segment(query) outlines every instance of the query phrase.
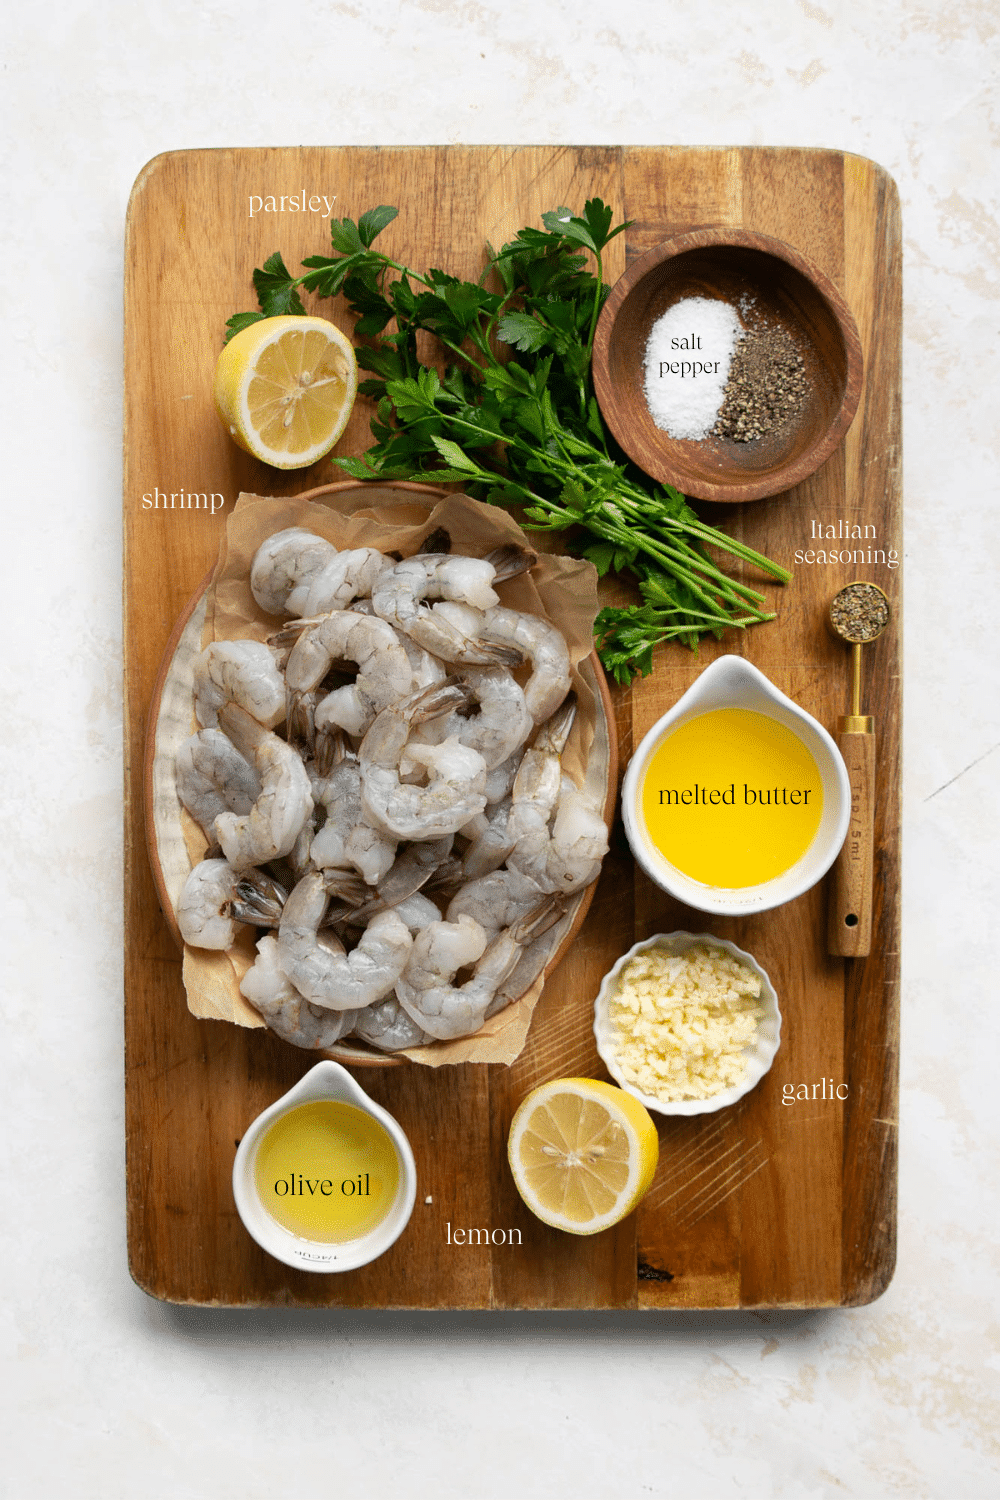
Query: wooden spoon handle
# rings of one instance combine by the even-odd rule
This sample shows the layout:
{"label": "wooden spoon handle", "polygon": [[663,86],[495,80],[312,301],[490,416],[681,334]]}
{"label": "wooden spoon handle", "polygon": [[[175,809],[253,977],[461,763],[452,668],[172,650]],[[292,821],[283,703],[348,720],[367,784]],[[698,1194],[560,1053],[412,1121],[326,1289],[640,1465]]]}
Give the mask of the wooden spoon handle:
{"label": "wooden spoon handle", "polygon": [[837,739],[849,774],[852,791],[851,819],[846,839],[836,863],[828,915],[828,950],[830,954],[851,957],[868,955],[870,951],[872,918],[874,791],[875,787],[875,736],[869,732],[841,732]]}

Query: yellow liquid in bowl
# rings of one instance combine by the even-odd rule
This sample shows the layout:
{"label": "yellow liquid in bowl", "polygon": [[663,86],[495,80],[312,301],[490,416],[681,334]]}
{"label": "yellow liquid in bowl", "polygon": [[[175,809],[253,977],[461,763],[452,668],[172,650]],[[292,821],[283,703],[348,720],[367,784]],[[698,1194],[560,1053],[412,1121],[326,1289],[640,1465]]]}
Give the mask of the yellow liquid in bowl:
{"label": "yellow liquid in bowl", "polygon": [[264,1209],[277,1223],[301,1238],[322,1243],[345,1243],[369,1233],[387,1216],[396,1198],[401,1173],[394,1142],[382,1125],[359,1107],[337,1101],[319,1100],[293,1108],[279,1117],[264,1135],[257,1150],[254,1167],[255,1184]]}
{"label": "yellow liquid in bowl", "polygon": [[705,713],[680,725],[666,736],[650,758],[640,790],[641,812],[652,843],[669,863],[690,878],[708,886],[735,889],[763,884],[787,872],[805,853],[819,829],[823,807],[823,784],[816,761],[802,740],[781,722],[753,710],[726,708]]}

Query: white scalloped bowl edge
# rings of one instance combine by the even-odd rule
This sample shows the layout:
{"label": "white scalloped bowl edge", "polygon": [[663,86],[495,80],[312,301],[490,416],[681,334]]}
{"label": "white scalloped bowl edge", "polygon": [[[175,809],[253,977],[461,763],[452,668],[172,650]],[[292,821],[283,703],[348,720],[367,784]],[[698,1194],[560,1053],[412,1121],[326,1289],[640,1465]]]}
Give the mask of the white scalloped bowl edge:
{"label": "white scalloped bowl edge", "polygon": [[[769,1070],[780,1045],[781,1015],[776,992],[768,974],[753,956],[730,941],[713,935],[676,932],[657,935],[633,945],[604,977],[594,1004],[594,1031],[598,1052],[615,1082],[649,1110],[668,1115],[695,1115],[713,1112],[733,1104],[752,1090]],[[657,947],[664,947],[672,954],[681,954],[699,943],[724,950],[748,964],[762,980],[761,1001],[766,1011],[758,1027],[755,1043],[745,1049],[748,1060],[746,1076],[741,1082],[708,1099],[666,1101],[644,1093],[625,1080],[618,1066],[615,1055],[616,1029],[610,1019],[610,1001],[617,988],[622,969],[636,955]]]}

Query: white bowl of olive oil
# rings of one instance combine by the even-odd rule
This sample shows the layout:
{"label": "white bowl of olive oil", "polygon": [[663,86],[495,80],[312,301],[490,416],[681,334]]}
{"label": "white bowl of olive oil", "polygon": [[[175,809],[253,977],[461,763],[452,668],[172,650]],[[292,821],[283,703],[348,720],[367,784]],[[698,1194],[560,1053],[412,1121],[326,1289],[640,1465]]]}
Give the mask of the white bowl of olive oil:
{"label": "white bowl of olive oil", "polygon": [[248,1232],[266,1252],[290,1266],[313,1272],[343,1272],[365,1265],[385,1252],[400,1237],[411,1215],[416,1196],[416,1171],[412,1150],[401,1127],[388,1112],[369,1098],[345,1068],[327,1059],[317,1064],[288,1092],[253,1121],[240,1142],[233,1169],[233,1190],[238,1212]]}
{"label": "white bowl of olive oil", "polygon": [[740,657],[723,656],[710,665],[670,711],[643,738],[624,777],[622,800],[625,830],[636,861],[657,885],[690,907],[713,914],[744,915],[781,906],[814,886],[832,865],[845,840],[852,806],[848,771],[834,740],[820,723],[780,691],[760,671]]}

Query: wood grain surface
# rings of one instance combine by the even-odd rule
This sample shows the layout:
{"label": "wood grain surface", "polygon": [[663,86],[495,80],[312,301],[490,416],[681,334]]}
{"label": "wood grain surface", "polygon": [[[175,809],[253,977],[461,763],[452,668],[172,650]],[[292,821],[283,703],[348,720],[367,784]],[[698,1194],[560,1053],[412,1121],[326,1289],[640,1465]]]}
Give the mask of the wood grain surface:
{"label": "wood grain surface", "polygon": [[876,787],[876,740],[873,732],[840,732],[836,738],[850,777],[852,796],[851,818],[846,840],[832,872],[831,895],[828,910],[828,950],[832,954],[848,957],[866,956],[870,953],[872,934],[873,822]]}
{"label": "wood grain surface", "polygon": [[[152,1296],[188,1304],[450,1308],[691,1308],[857,1305],[877,1297],[892,1274],[895,1245],[899,907],[899,569],[795,561],[795,551],[824,548],[815,526],[874,526],[872,547],[901,556],[900,395],[901,235],[896,187],[875,164],[831,150],[547,147],[194,150],[157,157],[138,178],[129,209],[126,242],[124,480],[126,696],[126,929],[125,1012],[128,1239],[131,1275]],[[700,224],[730,223],[787,240],[817,264],[842,292],[859,326],[866,370],[858,414],[841,447],[811,479],[785,493],[741,507],[698,505],[702,515],[795,570],[789,586],[763,585],[779,619],[691,654],[674,646],[658,653],[653,676],[614,694],[623,770],[636,741],[719,653],[742,653],[831,730],[849,702],[847,655],[823,628],[831,595],[857,576],[879,583],[892,601],[892,623],[865,656],[864,703],[878,724],[872,954],[860,959],[826,954],[826,882],[785,907],[745,920],[711,919],[674,903],[636,871],[619,825],[585,927],[541,999],[525,1051],[513,1066],[360,1071],[361,1084],[400,1121],[413,1146],[419,1174],[417,1204],[407,1232],[383,1258],[353,1273],[320,1277],[282,1266],[256,1247],[237,1218],[229,1182],[236,1145],[250,1121],[307,1070],[312,1059],[263,1032],[192,1019],[185,1005],[178,952],[158,908],[146,853],[141,782],[145,721],[159,665],[176,618],[211,565],[238,492],[297,494],[333,477],[327,462],[289,475],[266,469],[232,445],[212,410],[211,380],[227,316],[252,306],[251,269],[279,248],[289,268],[328,245],[325,213],[250,211],[250,199],[298,195],[335,195],[338,218],[387,202],[401,210],[378,244],[407,263],[478,275],[485,240],[496,246],[549,209],[598,195],[635,224],[609,246],[607,276],[664,238]],[[734,1108],[704,1117],[660,1119],[661,1161],[653,1186],[635,1216],[589,1240],[546,1229],[522,1207],[506,1165],[506,1134],[514,1108],[533,1085],[559,1075],[605,1076],[591,1036],[592,1003],[602,974],[639,937],[680,929],[716,932],[754,953],[773,978],[783,1015],[783,1041],[770,1074]],[[522,1245],[449,1246],[446,1228],[520,1229]],[[360,398],[338,452],[360,452],[368,445],[369,404]],[[353,332],[340,300],[316,309]],[[622,585],[610,585],[608,600],[629,597]]]}

